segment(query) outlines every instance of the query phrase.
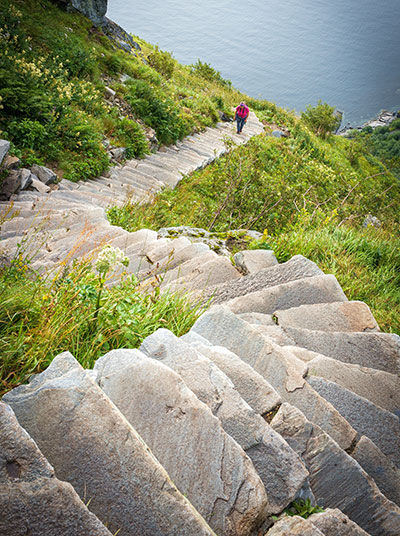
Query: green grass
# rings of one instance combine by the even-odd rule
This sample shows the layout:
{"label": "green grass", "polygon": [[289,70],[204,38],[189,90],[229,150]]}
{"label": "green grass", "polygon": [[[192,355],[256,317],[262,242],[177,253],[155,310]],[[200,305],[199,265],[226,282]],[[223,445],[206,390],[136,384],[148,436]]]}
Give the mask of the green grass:
{"label": "green grass", "polygon": [[32,273],[23,257],[19,256],[9,267],[0,272],[0,352],[2,357],[0,367],[0,395],[28,379],[29,375],[43,371],[56,355],[69,350],[84,367],[91,368],[97,358],[112,349],[124,347],[135,348],[149,335],[159,328],[169,329],[178,336],[187,332],[204,309],[189,303],[185,296],[159,292],[159,287],[154,287],[151,293],[140,292],[135,277],[127,277],[111,288],[104,288],[101,295],[100,308],[96,315],[96,305],[99,288],[99,278],[87,263],[76,264],[72,270],[52,280],[44,280]]}

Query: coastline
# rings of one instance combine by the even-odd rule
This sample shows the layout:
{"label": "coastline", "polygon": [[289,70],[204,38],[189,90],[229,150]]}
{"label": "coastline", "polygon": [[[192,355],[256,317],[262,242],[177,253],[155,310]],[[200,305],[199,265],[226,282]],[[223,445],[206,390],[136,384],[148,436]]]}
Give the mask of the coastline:
{"label": "coastline", "polygon": [[373,129],[380,127],[387,126],[391,123],[396,119],[400,118],[400,110],[392,112],[386,110],[382,110],[376,117],[368,121],[362,125],[354,127],[349,125],[347,125],[341,129],[337,133],[338,135],[345,136],[350,134],[355,131],[360,131],[367,127],[371,127]]}

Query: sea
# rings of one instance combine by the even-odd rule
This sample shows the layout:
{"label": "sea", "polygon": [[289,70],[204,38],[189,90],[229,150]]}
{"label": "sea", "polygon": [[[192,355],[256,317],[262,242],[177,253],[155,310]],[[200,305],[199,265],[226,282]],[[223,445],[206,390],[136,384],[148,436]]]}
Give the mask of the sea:
{"label": "sea", "polygon": [[199,59],[210,64],[242,91],[253,97],[266,99],[298,113],[321,99],[344,113],[342,125],[358,126],[375,117],[381,110],[400,111],[400,0],[186,0],[108,0],[108,16],[129,32],[170,52],[183,64],[193,64]]}

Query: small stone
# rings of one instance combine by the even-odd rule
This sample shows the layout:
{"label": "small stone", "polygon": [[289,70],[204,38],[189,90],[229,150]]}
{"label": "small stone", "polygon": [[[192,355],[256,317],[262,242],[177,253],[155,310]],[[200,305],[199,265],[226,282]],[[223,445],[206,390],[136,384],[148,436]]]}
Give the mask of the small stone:
{"label": "small stone", "polygon": [[14,156],[6,155],[3,161],[3,167],[6,169],[11,170],[15,170],[19,168],[21,163],[20,159],[18,157]]}
{"label": "small stone", "polygon": [[30,176],[31,181],[30,188],[36,190],[41,193],[46,193],[50,192],[50,187],[46,185],[37,178],[36,175],[32,174]]}
{"label": "small stone", "polygon": [[380,228],[382,224],[380,220],[376,217],[370,214],[368,214],[365,218],[363,222],[363,227],[366,228],[371,227]]}
{"label": "small stone", "polygon": [[126,148],[122,147],[116,147],[118,148],[111,149],[110,152],[112,156],[116,161],[120,161],[124,159],[126,155]]}
{"label": "small stone", "polygon": [[107,86],[105,86],[105,94],[106,98],[111,99],[113,99],[115,97],[116,93],[114,90]]}
{"label": "small stone", "polygon": [[32,167],[32,173],[42,182],[47,185],[54,183],[57,181],[57,175],[50,169],[44,166],[40,166],[36,164],[35,163]]}
{"label": "small stone", "polygon": [[32,173],[27,169],[23,169],[20,171],[21,189],[22,190],[26,190],[31,186],[33,181],[32,177]]}
{"label": "small stone", "polygon": [[11,170],[8,174],[3,180],[1,186],[0,200],[9,200],[12,195],[16,194],[20,191],[21,187],[21,181],[20,172],[16,170]]}

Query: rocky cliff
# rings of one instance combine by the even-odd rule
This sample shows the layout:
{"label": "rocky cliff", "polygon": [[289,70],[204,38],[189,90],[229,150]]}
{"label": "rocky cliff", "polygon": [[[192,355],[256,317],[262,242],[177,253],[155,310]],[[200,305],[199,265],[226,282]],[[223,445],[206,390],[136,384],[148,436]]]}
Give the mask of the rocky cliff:
{"label": "rocky cliff", "polygon": [[57,4],[58,3],[62,5],[65,9],[73,11],[75,10],[80,12],[89,18],[95,25],[100,25],[104,22],[104,18],[107,11],[107,0],[58,0]]}

